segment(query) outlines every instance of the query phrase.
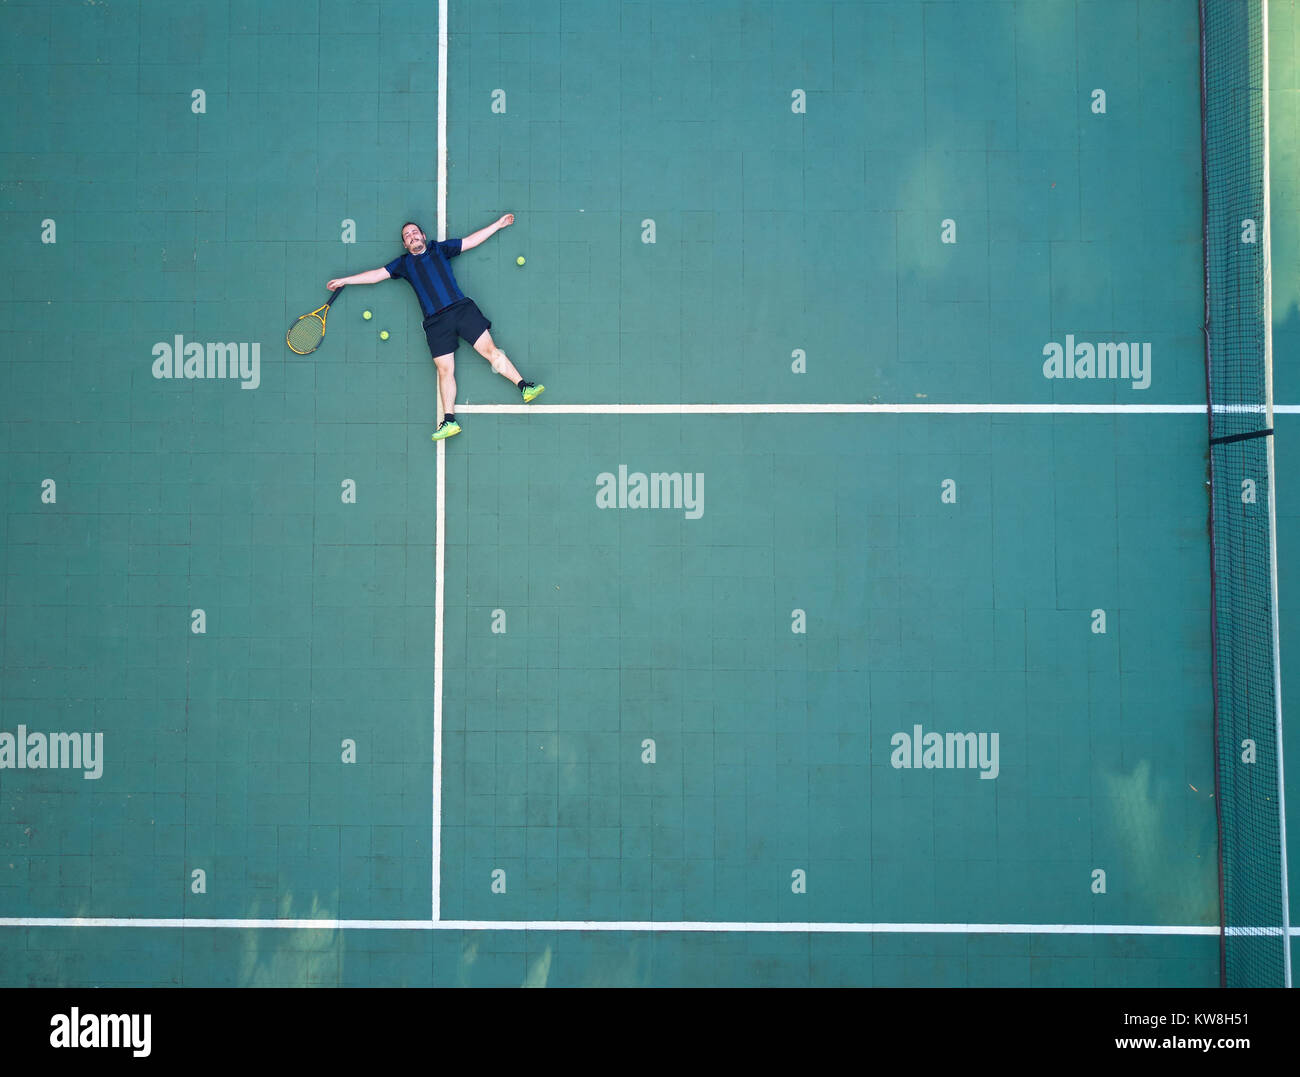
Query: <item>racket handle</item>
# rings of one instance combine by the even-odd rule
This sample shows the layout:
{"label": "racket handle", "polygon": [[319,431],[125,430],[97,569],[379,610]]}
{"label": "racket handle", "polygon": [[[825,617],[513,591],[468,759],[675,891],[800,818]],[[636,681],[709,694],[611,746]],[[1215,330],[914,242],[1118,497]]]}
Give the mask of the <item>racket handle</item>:
{"label": "racket handle", "polygon": [[333,292],[327,302],[326,306],[329,307],[341,293],[346,285],[343,285]]}

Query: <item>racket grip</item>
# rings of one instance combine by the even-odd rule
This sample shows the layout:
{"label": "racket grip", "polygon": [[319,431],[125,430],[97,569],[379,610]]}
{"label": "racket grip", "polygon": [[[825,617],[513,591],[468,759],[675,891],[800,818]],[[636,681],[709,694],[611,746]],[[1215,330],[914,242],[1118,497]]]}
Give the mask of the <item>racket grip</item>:
{"label": "racket grip", "polygon": [[329,307],[341,293],[346,286],[347,285],[341,285],[338,289],[333,292],[327,302],[326,306]]}

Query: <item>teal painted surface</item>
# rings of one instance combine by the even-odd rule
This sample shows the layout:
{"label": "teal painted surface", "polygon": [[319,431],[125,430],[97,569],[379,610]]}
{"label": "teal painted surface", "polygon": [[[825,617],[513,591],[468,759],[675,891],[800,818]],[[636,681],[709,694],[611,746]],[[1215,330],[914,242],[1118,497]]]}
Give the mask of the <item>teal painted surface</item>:
{"label": "teal painted surface", "polygon": [[[520,371],[549,388],[531,415],[461,414],[465,433],[448,444],[441,899],[446,919],[1213,924],[1216,910],[1203,419],[1195,416],[555,416],[540,409],[558,403],[870,402],[1195,403],[1204,399],[1195,11],[1177,3],[453,3],[449,84],[449,235],[461,236],[511,211],[518,223],[454,263]],[[103,731],[104,774],[0,770],[0,916],[428,919],[431,905],[436,382],[406,285],[351,288],[332,309],[325,346],[305,360],[280,343],[289,319],[322,303],[325,280],[395,258],[402,220],[435,226],[436,34],[426,3],[293,4],[7,5],[0,15],[0,86],[19,106],[0,120],[0,212],[7,291],[0,304],[4,556],[0,730]],[[1204,985],[1218,976],[1214,938],[1056,936],[0,928],[0,981],[21,984]],[[1044,378],[1043,346],[1075,339],[1152,343],[1152,382]],[[152,347],[183,340],[260,343],[259,383],[154,379]],[[894,769],[893,735],[923,731],[999,733],[999,772]],[[598,509],[598,475],[627,471],[704,476],[702,511]],[[460,404],[515,403],[515,393],[464,345],[457,359]]]}

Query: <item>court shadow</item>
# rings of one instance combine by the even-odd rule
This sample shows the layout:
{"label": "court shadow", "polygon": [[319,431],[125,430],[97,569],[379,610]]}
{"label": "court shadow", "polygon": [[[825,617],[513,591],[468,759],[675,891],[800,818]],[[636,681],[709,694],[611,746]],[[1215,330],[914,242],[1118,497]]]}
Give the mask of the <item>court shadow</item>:
{"label": "court shadow", "polygon": [[[1173,783],[1153,781],[1151,762],[1142,759],[1130,773],[1111,773],[1104,778],[1112,820],[1112,833],[1123,856],[1123,863],[1107,869],[1108,892],[1121,897],[1127,908],[1116,916],[1130,923],[1173,924],[1215,924],[1218,920],[1217,860],[1212,788],[1176,787]],[[1205,803],[1194,806],[1179,803],[1183,796]],[[1198,814],[1202,820],[1198,826],[1193,821]]]}
{"label": "court shadow", "polygon": [[[239,987],[337,987],[343,983],[346,944],[344,932],[331,926],[318,929],[293,929],[279,928],[238,930],[240,939],[233,981]],[[299,897],[290,892],[282,894],[276,902],[253,901],[246,914],[249,919],[328,920],[338,917],[339,891],[323,897],[318,892]]]}
{"label": "court shadow", "polygon": [[[526,972],[519,986],[526,988],[542,988],[550,986],[577,986],[593,988],[650,986],[651,970],[641,957],[642,945],[641,940],[631,940],[618,952],[586,952],[581,955],[583,974],[578,982],[552,984],[556,948],[548,943],[541,952],[530,958]],[[458,986],[507,986],[505,982],[497,983],[488,971],[476,972],[475,967],[479,959],[482,937],[477,934],[467,937],[460,960],[458,972]],[[571,938],[570,955],[584,947],[584,936],[578,935]],[[489,950],[485,954],[495,961],[498,955]]]}

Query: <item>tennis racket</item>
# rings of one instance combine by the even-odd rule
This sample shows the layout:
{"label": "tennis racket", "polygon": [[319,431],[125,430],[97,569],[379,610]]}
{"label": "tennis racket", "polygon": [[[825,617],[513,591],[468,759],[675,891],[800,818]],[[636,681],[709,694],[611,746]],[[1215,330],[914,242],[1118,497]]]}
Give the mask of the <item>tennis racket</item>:
{"label": "tennis racket", "polygon": [[286,341],[289,348],[296,353],[302,355],[310,354],[322,343],[325,332],[328,309],[341,293],[343,286],[333,292],[326,304],[315,311],[298,318],[288,331]]}

